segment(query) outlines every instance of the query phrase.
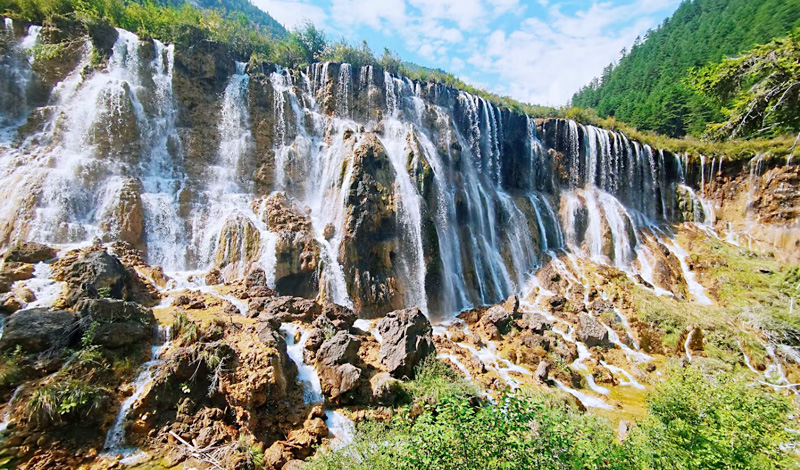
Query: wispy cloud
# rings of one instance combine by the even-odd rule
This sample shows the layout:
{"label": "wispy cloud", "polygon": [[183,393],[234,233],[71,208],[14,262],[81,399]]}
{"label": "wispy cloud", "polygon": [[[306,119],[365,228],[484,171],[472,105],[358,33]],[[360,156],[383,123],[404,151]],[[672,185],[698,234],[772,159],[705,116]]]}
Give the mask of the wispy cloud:
{"label": "wispy cloud", "polygon": [[335,34],[341,34],[355,40],[366,37],[397,45],[402,57],[450,70],[473,84],[487,84],[490,90],[532,103],[559,105],[566,103],[574,92],[600,73],[607,64],[618,58],[620,49],[630,46],[634,39],[659,23],[677,7],[681,0],[439,0],[253,0],[256,5],[269,12],[285,25],[292,26],[307,18]]}

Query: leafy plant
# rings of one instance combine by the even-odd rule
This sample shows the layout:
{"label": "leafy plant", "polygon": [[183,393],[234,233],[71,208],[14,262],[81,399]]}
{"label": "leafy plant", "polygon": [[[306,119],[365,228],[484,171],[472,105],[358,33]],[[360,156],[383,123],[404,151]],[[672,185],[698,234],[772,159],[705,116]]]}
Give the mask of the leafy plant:
{"label": "leafy plant", "polygon": [[432,354],[424,359],[415,369],[414,379],[402,385],[410,396],[416,399],[431,403],[437,403],[447,399],[466,399],[478,395],[477,387],[470,381],[464,378],[445,362],[437,359]]}
{"label": "leafy plant", "polygon": [[42,386],[36,389],[31,396],[25,410],[25,418],[40,425],[76,420],[87,417],[93,412],[101,407],[109,392],[99,387],[83,381],[73,379],[62,382]]}

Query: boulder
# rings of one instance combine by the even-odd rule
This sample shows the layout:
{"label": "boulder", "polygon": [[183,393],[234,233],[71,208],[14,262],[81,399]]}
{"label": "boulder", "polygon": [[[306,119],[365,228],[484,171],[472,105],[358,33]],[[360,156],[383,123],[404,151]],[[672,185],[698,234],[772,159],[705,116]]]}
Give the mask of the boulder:
{"label": "boulder", "polygon": [[533,377],[540,383],[547,383],[550,369],[551,367],[551,363],[547,361],[543,360],[539,363]]}
{"label": "boulder", "polygon": [[544,331],[552,329],[553,323],[546,318],[542,315],[538,313],[527,313],[525,316],[525,324],[526,328],[538,334],[542,334]]}
{"label": "boulder", "polygon": [[509,324],[511,317],[508,311],[503,306],[495,306],[487,310],[480,319],[479,324],[489,335],[491,339],[496,340],[501,339],[501,335],[507,333]]}
{"label": "boulder", "polygon": [[377,328],[383,340],[380,350],[379,360],[393,376],[400,378],[405,376],[409,377],[413,376],[415,366],[424,358],[430,354],[435,353],[435,348],[432,338],[432,329],[428,320],[418,308],[393,311],[379,321]]}
{"label": "boulder", "polygon": [[361,370],[353,364],[359,361],[358,352],[360,345],[360,340],[344,331],[338,331],[335,335],[324,342],[317,352],[316,368],[320,379],[322,392],[333,400],[338,402],[343,397],[357,390],[360,386]]}
{"label": "boulder", "polygon": [[74,313],[61,310],[53,310],[45,308],[35,308],[18,311],[9,317],[0,340],[0,350],[7,351],[20,347],[24,351],[28,353],[38,353],[51,349],[69,346],[79,336],[78,317]]}
{"label": "boulder", "polygon": [[372,393],[372,399],[375,404],[390,406],[396,403],[402,391],[402,386],[400,381],[394,378],[388,372],[382,372],[374,375],[370,380],[370,385]]}
{"label": "boulder", "polygon": [[576,332],[577,338],[589,347],[600,346],[608,346],[609,342],[609,334],[605,327],[596,319],[592,316],[587,314],[581,314],[579,317],[579,326]]}
{"label": "boulder", "polygon": [[284,296],[279,297],[263,297],[251,298],[249,302],[249,307],[251,316],[257,315],[259,320],[266,320],[269,318],[276,318],[282,323],[296,321],[311,322],[321,311],[320,306],[313,300],[298,297]]}
{"label": "boulder", "polygon": [[14,262],[31,264],[41,262],[55,258],[58,253],[56,249],[45,245],[33,242],[24,242],[15,246],[8,250],[4,258],[6,262]]}
{"label": "boulder", "polygon": [[152,336],[155,319],[151,310],[135,303],[114,299],[83,299],[76,304],[75,309],[83,318],[88,318],[91,323],[97,324],[93,331],[92,343],[102,345],[109,348],[117,348],[149,340]]}
{"label": "boulder", "polygon": [[62,303],[67,306],[73,306],[81,297],[88,297],[92,298],[103,297],[122,299],[128,295],[126,282],[128,278],[128,273],[119,259],[109,254],[103,249],[86,253],[80,258],[57,273],[57,279],[67,282],[68,292]]}
{"label": "boulder", "polygon": [[519,309],[519,298],[515,295],[510,295],[507,299],[503,306],[508,312],[512,316],[517,314]]}
{"label": "boulder", "polygon": [[360,340],[356,337],[347,333],[346,331],[338,331],[334,336],[324,342],[319,349],[317,355],[317,361],[329,365],[353,363],[358,361],[358,352],[360,345]]}

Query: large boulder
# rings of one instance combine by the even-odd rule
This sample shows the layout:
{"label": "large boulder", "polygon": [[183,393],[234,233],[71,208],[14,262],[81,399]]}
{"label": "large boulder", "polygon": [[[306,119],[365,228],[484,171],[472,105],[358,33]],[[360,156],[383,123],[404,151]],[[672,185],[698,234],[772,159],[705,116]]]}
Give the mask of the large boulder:
{"label": "large boulder", "polygon": [[92,343],[101,345],[111,348],[118,348],[150,339],[155,325],[155,319],[151,310],[135,303],[114,299],[83,299],[76,305],[75,310],[84,318],[88,319],[91,324],[96,324],[92,330]]}
{"label": "large boulder", "polygon": [[95,298],[102,297],[122,299],[128,295],[126,283],[128,279],[128,273],[120,260],[103,250],[92,250],[70,264],[62,267],[56,271],[56,279],[67,282],[68,292],[61,303],[66,306],[71,306],[84,297]]}
{"label": "large boulder", "polygon": [[609,342],[609,334],[605,327],[595,318],[593,316],[586,314],[581,314],[579,318],[579,326],[576,332],[578,339],[583,342],[589,347],[600,346],[608,346]]}
{"label": "large boulder", "polygon": [[54,248],[41,244],[33,242],[24,242],[13,247],[8,250],[4,258],[6,262],[10,262],[27,263],[31,264],[40,262],[55,258],[58,252]]}
{"label": "large boulder", "polygon": [[359,361],[358,352],[360,345],[360,340],[344,331],[338,331],[334,336],[324,342],[318,350],[316,366],[319,376],[323,393],[335,401],[340,401],[357,390],[360,386],[362,371],[353,364]]}
{"label": "large boulder", "polygon": [[268,321],[273,318],[278,320],[280,323],[298,321],[310,322],[321,312],[320,306],[313,300],[298,297],[284,296],[279,297],[259,297],[251,298],[249,302],[249,310],[251,316],[256,316],[262,321]]}
{"label": "large boulder", "polygon": [[377,327],[382,339],[379,360],[394,377],[411,377],[416,366],[421,360],[430,354],[435,353],[435,348],[432,337],[432,329],[429,321],[418,308],[393,311],[379,321]]}
{"label": "large boulder", "polygon": [[508,331],[508,327],[511,317],[508,310],[500,305],[489,308],[481,317],[479,324],[487,333],[492,340],[499,340],[502,334],[504,334]]}
{"label": "large boulder", "polygon": [[76,340],[79,332],[77,315],[71,312],[60,310],[53,310],[45,308],[33,308],[19,311],[10,316],[4,329],[2,338],[0,338],[0,350],[7,351],[20,347],[26,353],[37,353],[56,348],[60,348],[68,346]]}

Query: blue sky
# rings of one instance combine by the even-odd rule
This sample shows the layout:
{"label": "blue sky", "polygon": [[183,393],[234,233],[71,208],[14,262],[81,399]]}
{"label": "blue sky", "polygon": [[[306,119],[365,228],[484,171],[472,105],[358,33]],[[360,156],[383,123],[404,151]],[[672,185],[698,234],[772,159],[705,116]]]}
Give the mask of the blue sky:
{"label": "blue sky", "polygon": [[441,68],[458,76],[469,83],[524,102],[551,105],[564,105],[575,91],[599,74],[608,63],[618,59],[623,46],[629,48],[636,37],[655,27],[674,12],[682,0],[300,0],[250,0],[289,28],[307,19],[324,29],[330,38],[344,37],[353,43],[365,38],[375,52],[381,53],[384,47],[397,51],[403,59],[426,66]]}

